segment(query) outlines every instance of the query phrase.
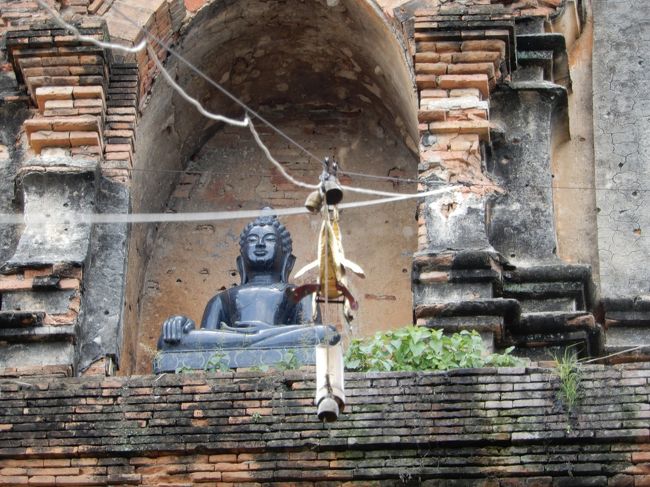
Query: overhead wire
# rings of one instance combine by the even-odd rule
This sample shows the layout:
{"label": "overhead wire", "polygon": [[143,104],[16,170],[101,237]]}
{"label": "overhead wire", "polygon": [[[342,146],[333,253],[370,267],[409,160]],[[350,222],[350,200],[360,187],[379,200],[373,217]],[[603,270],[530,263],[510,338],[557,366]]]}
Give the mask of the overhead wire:
{"label": "overhead wire", "polygon": [[[167,223],[176,222],[185,223],[201,221],[217,221],[239,219],[248,219],[260,216],[271,215],[281,216],[307,214],[310,212],[304,207],[285,208],[254,210],[239,210],[200,212],[162,213],[85,213],[68,210],[64,211],[57,211],[53,217],[46,214],[27,215],[19,214],[0,214],[0,224],[8,225],[35,224],[41,225],[50,224],[60,225],[77,224],[149,223]],[[402,194],[395,196],[338,204],[339,209],[353,209],[436,195],[449,191],[450,187],[446,187],[420,193],[410,194]]]}
{"label": "overhead wire", "polygon": [[[265,118],[248,106],[202,72],[167,44],[151,33],[145,27],[141,27],[116,7],[112,9],[121,17],[122,21],[139,28],[171,54],[176,57],[211,84],[235,101],[246,111],[259,119],[270,128],[317,162],[323,163],[322,159],[315,155]],[[57,23],[66,29],[70,30],[80,40],[108,49],[115,49],[131,53],[139,52],[147,46],[146,41],[141,41],[137,46],[129,47],[118,44],[102,42],[92,37],[81,34],[75,26],[66,22],[61,17],[59,13],[54,10],[42,0],[35,0],[38,4],[47,10]],[[561,189],[571,190],[634,191],[648,192],[649,188],[613,188],[593,186],[570,186],[526,184],[522,185],[508,184],[508,188]],[[165,79],[171,83],[179,94],[209,118],[221,116],[204,109],[197,100],[188,95],[173,79],[163,67],[158,58],[150,53],[153,60],[157,65]],[[416,179],[377,175],[349,171],[339,168],[339,174],[368,179],[388,181],[398,183],[415,183],[422,182]],[[187,172],[205,174],[209,173],[218,174],[217,171],[173,170],[157,169],[131,168],[130,170],[136,172],[174,172],[183,173]],[[495,184],[477,183],[472,183],[465,186],[484,187],[493,187]],[[134,8],[141,8],[126,3],[122,0],[117,0],[115,4],[124,4]],[[239,124],[244,127],[243,121],[235,121]],[[448,184],[442,181],[438,184]],[[218,172],[222,174],[228,173]]]}
{"label": "overhead wire", "polygon": [[[263,142],[252,122],[251,116],[257,118],[270,128],[310,157],[323,164],[323,161],[311,152],[200,70],[168,44],[153,34],[145,27],[139,26],[116,6],[112,9],[127,22],[141,29],[147,36],[225,95],[244,109],[247,114],[240,120],[207,111],[200,102],[188,94],[173,78],[164,67],[151,47],[147,48],[150,56],[165,79],[180,96],[195,107],[204,117],[239,127],[248,126],[256,142],[270,162],[279,170],[283,177],[296,186],[308,189],[316,189],[320,185],[306,183],[291,176]],[[74,26],[65,21],[60,15],[42,0],[36,0],[61,26],[70,31],[81,41],[88,42],[106,49],[115,49],[131,53],[139,52],[150,44],[145,40],[133,47],[128,47],[118,44],[104,42],[89,36],[84,35]],[[370,204],[378,204],[405,199],[404,194],[346,185],[341,185],[342,189],[357,193],[387,197]],[[340,174],[362,178],[389,181],[396,183],[414,183],[421,182],[415,179],[376,175],[340,170]],[[496,184],[465,184],[459,183],[455,186],[448,186],[434,193],[451,191],[462,186],[483,186],[496,187]],[[133,168],[133,171],[196,173],[212,172],[211,171],[171,170],[150,170]],[[156,214],[156,221],[168,221],[169,213]],[[432,192],[421,192],[407,196],[412,199],[426,196]],[[598,189],[587,187],[569,187],[553,186],[557,189]],[[517,187],[534,188],[550,188],[547,186],[525,184]],[[1,222],[13,221],[11,215],[0,215],[5,218]],[[205,212],[204,214],[220,214],[224,212]],[[633,188],[629,191],[648,191]],[[604,188],[621,191],[625,189]],[[146,220],[146,216],[143,220],[134,219],[133,222]],[[448,184],[440,180],[439,184]]]}
{"label": "overhead wire", "polygon": [[[215,114],[205,109],[199,101],[189,95],[167,72],[155,53],[148,50],[150,56],[163,76],[182,97],[198,109],[200,113],[209,118],[240,127],[248,126],[256,141],[271,163],[275,165],[285,178],[293,184],[308,189],[316,189],[319,185],[306,183],[298,180],[289,175],[279,161],[272,157],[271,152],[262,141],[251,122],[251,116],[257,118],[274,131],[321,164],[325,164],[323,160],[319,158],[242,101],[204,73],[183,56],[174,50],[170,45],[153,34],[145,27],[140,26],[127,16],[117,7],[113,7],[113,11],[128,22],[139,28],[150,38],[221,92],[244,109],[246,113],[244,119],[240,120],[233,119],[219,114]],[[342,189],[362,194],[392,197],[400,195],[399,193],[362,188],[346,185],[341,185]],[[66,29],[79,33],[78,29],[68,23],[55,11],[44,4],[42,0],[36,0],[40,5],[45,7],[59,24]],[[86,41],[102,47],[112,48],[113,44],[100,42],[92,37],[85,36]],[[141,43],[136,50],[142,50]],[[113,46],[124,47],[116,44]]]}
{"label": "overhead wire", "polygon": [[[135,27],[142,30],[146,36],[153,40],[170,54],[187,66],[191,70],[202,78],[218,90],[224,95],[240,106],[248,114],[258,119],[282,137],[318,162],[322,164],[323,160],[314,154],[291,137],[273,124],[260,114],[207,75],[182,55],[172,48],[170,44],[164,41],[154,34],[145,26],[141,26],[127,16],[117,7],[113,6],[112,11],[129,23]],[[114,3],[123,3],[119,0]],[[44,0],[36,0],[40,2]]]}

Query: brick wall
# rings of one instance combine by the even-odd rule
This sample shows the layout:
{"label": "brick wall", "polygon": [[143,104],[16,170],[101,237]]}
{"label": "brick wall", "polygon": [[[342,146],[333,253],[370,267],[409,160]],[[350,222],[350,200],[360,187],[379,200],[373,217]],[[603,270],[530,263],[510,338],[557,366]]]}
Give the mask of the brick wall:
{"label": "brick wall", "polygon": [[551,369],[525,368],[462,370],[445,373],[387,373],[347,374],[348,406],[337,422],[328,425],[318,422],[313,404],[314,385],[311,370],[276,373],[196,374],[58,380],[26,379],[1,381],[0,483],[11,485],[190,485],[221,482],[226,486],[244,482],[284,485],[339,485],[348,481],[360,485],[434,485],[641,486],[650,483],[649,363],[621,366],[585,366],[582,384],[583,398],[572,413],[566,413],[557,393],[558,381]]}

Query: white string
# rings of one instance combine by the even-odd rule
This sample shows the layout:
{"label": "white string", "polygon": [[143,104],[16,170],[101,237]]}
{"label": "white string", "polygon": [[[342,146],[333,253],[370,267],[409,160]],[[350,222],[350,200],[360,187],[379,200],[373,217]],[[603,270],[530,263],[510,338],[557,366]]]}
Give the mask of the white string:
{"label": "white string", "polygon": [[182,87],[176,83],[164,67],[151,47],[147,48],[150,57],[154,62],[165,79],[179,95],[192,105],[204,116],[210,119],[226,123],[233,126],[244,127],[249,126],[250,121],[247,115],[241,120],[230,118],[219,114],[213,113],[205,109],[201,103],[184,91]]}
{"label": "white string", "polygon": [[319,185],[313,184],[309,184],[298,180],[292,177],[285,169],[280,162],[275,159],[266,145],[262,141],[253,124],[247,116],[248,124],[249,128],[256,142],[264,152],[267,158],[273,165],[277,167],[281,174],[289,181],[295,185],[301,187],[308,189],[318,189]]}
{"label": "white string", "polygon": [[[118,7],[113,7],[112,11],[117,14],[130,24],[142,31],[170,54],[182,62],[194,72],[222,93],[244,109],[246,113],[257,118],[282,137],[319,163],[323,163],[322,159],[318,157],[269,121],[245,103],[207,75],[183,56],[177,52],[167,43],[149,31],[145,26],[141,26],[127,16]],[[115,3],[123,3],[119,1]]]}
{"label": "white string", "polygon": [[[0,214],[0,225],[41,225],[50,224],[61,225],[106,224],[125,223],[129,224],[148,223],[164,223],[177,222],[184,223],[202,221],[218,221],[238,219],[249,219],[261,216],[275,215],[280,216],[308,214],[308,210],[304,207],[280,208],[278,209],[221,211],[207,212],[168,213],[133,213],[129,214],[111,213],[93,213],[59,212],[54,216],[22,214]],[[339,209],[353,209],[440,194],[458,189],[461,186],[451,186],[415,194],[400,194],[392,197],[338,204]]]}

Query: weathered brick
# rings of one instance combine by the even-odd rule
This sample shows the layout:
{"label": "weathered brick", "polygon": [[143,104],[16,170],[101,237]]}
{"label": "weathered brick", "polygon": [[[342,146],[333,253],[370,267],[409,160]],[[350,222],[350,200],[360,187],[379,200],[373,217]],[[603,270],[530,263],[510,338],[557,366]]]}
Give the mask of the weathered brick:
{"label": "weathered brick", "polygon": [[58,99],[53,100],[46,100],[44,103],[44,109],[46,110],[57,109],[61,109],[74,108],[73,101],[72,99],[68,100]]}
{"label": "weathered brick", "polygon": [[32,133],[29,137],[30,146],[36,153],[40,153],[43,148],[50,147],[70,147],[70,141],[69,132],[51,131],[52,132],[44,131],[37,131]]}
{"label": "weathered brick", "polygon": [[50,487],[55,485],[55,476],[45,476],[37,475],[29,477],[28,485],[33,486],[37,486]]}
{"label": "weathered brick", "polygon": [[454,121],[452,122],[433,122],[429,124],[429,129],[433,134],[440,133],[447,134],[451,133],[466,134],[478,134],[481,138],[481,140],[489,140],[489,122],[485,121]]}
{"label": "weathered brick", "polygon": [[415,54],[415,58],[416,68],[419,63],[437,63],[440,59],[440,55],[435,52],[419,52]]}
{"label": "weathered brick", "polygon": [[447,112],[446,110],[428,110],[424,109],[418,111],[418,121],[421,123],[426,123],[436,121],[442,121],[446,120],[446,116]]}
{"label": "weathered brick", "polygon": [[447,72],[448,64],[444,63],[416,63],[416,74],[427,74],[432,75],[446,74]]}
{"label": "weathered brick", "polygon": [[479,90],[484,98],[489,98],[489,84],[487,75],[481,74],[476,74],[474,75],[444,75],[438,76],[437,83],[439,88],[452,90],[453,89],[459,89],[474,88]]}
{"label": "weathered brick", "polygon": [[498,52],[502,58],[505,57],[506,45],[504,41],[494,39],[496,40],[470,40],[462,42],[461,47],[461,51],[465,52],[470,51],[483,51]]}
{"label": "weathered brick", "polygon": [[98,132],[100,129],[100,120],[98,117],[90,116],[79,116],[77,117],[70,117],[50,118],[49,120],[54,131],[91,131]]}
{"label": "weathered brick", "polygon": [[45,109],[45,102],[52,100],[69,100],[72,96],[72,87],[50,87],[52,86],[44,87],[43,86],[36,88],[35,93],[36,101],[41,112]]}
{"label": "weathered brick", "polygon": [[0,485],[14,486],[23,485],[28,485],[28,476],[6,476],[0,475]]}
{"label": "weathered brick", "polygon": [[486,74],[490,78],[495,78],[495,68],[493,63],[464,63],[462,64],[453,64],[449,65],[447,73],[452,74]]}

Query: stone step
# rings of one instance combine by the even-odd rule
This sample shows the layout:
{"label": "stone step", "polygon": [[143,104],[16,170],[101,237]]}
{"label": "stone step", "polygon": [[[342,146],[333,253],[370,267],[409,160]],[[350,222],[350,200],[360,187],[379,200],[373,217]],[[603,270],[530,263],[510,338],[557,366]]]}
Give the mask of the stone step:
{"label": "stone step", "polygon": [[508,329],[509,335],[517,347],[523,349],[535,349],[562,350],[567,347],[575,347],[578,352],[585,356],[591,356],[598,355],[602,349],[602,329],[596,322],[593,314],[582,312],[556,312],[525,312],[521,314],[519,321]]}

